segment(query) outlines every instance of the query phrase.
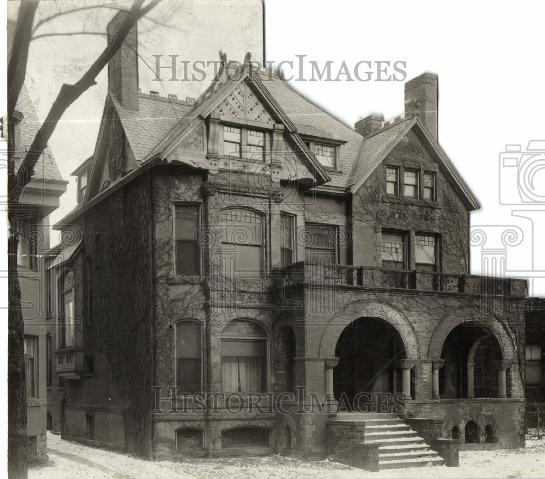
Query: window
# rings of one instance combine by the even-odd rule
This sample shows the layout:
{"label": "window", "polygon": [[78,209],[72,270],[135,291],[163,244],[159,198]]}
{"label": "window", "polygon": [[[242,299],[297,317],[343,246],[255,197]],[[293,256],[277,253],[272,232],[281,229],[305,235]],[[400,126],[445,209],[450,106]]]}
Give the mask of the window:
{"label": "window", "polygon": [[260,326],[248,321],[232,321],[222,333],[221,342],[221,352],[223,387],[223,392],[255,393],[266,392],[267,352],[267,336]]}
{"label": "window", "polygon": [[194,393],[201,392],[202,388],[202,341],[201,336],[202,326],[198,323],[188,321],[177,323],[176,328],[176,384],[181,393]]}
{"label": "window", "polygon": [[266,132],[229,126],[223,126],[223,155],[230,158],[245,158],[263,161],[265,158],[265,140],[266,136]]}
{"label": "window", "polygon": [[236,127],[224,126],[223,131],[223,152],[225,156],[232,157],[240,158],[242,150],[242,140],[241,129]]}
{"label": "window", "polygon": [[423,176],[423,199],[432,201],[436,201],[435,184],[435,173],[431,172],[425,172]]}
{"label": "window", "polygon": [[24,357],[26,381],[26,394],[27,398],[38,398],[38,337],[34,336],[24,336]]}
{"label": "window", "polygon": [[281,213],[280,220],[281,218],[281,266],[286,267],[290,265],[294,262],[295,254],[295,240],[294,236],[295,232],[295,216],[289,214]]}
{"label": "window", "polygon": [[338,234],[336,225],[316,224],[307,223],[305,227],[306,231],[305,262],[333,265],[337,262],[338,252]]}
{"label": "window", "polygon": [[222,232],[223,254],[228,256],[230,252],[232,256],[232,266],[234,275],[239,276],[244,276],[261,275],[263,271],[264,259],[264,250],[263,246],[264,230],[263,220],[262,216],[258,213],[248,209],[236,208],[225,210],[221,212],[221,224]]}
{"label": "window", "polygon": [[246,156],[252,159],[264,161],[265,157],[265,133],[260,131],[251,130],[247,130],[247,146],[245,149]]}
{"label": "window", "polygon": [[382,267],[389,269],[406,269],[406,250],[405,235],[401,233],[396,233],[382,232]]}
{"label": "window", "polygon": [[320,163],[327,168],[334,169],[336,166],[336,148],[335,146],[316,143],[311,143],[312,149],[313,152]]}
{"label": "window", "polygon": [[395,167],[386,167],[386,190],[387,194],[397,196],[399,195],[399,168]]}
{"label": "window", "polygon": [[527,385],[538,385],[541,383],[542,373],[542,349],[541,345],[533,344],[526,344],[526,374],[525,381]]}
{"label": "window", "polygon": [[60,292],[60,310],[59,314],[60,318],[61,347],[70,347],[75,345],[75,317],[74,294],[74,276],[71,270],[61,277],[59,290]]}
{"label": "window", "polygon": [[50,334],[46,334],[46,362],[47,374],[46,385],[48,389],[52,387],[53,358],[52,360],[52,338]]}
{"label": "window", "polygon": [[86,170],[82,172],[82,173],[78,178],[78,192],[77,199],[78,203],[80,203],[84,200],[86,188],[87,188],[87,172]]}
{"label": "window", "polygon": [[415,255],[416,271],[431,272],[436,271],[437,255],[437,250],[436,246],[437,242],[435,235],[416,234],[415,239]]}
{"label": "window", "polygon": [[416,170],[405,169],[403,174],[404,182],[404,186],[403,193],[404,197],[413,198],[418,198],[419,178],[419,172]]}
{"label": "window", "polygon": [[200,207],[196,204],[177,204],[175,207],[175,221],[174,230],[175,252],[175,272],[179,275],[200,275],[201,263],[199,241],[200,219]]}

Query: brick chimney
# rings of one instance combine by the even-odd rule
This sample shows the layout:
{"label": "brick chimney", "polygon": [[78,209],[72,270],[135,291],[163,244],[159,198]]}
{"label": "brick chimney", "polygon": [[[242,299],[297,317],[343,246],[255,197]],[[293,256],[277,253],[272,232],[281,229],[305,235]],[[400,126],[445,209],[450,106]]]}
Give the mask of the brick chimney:
{"label": "brick chimney", "polygon": [[364,137],[368,137],[377,131],[382,128],[384,122],[384,118],[383,114],[379,113],[373,113],[355,123],[354,129],[360,134]]}
{"label": "brick chimney", "polygon": [[[132,110],[138,110],[138,53],[137,55],[138,41],[137,26],[135,25],[129,32],[121,47],[108,63],[108,91],[115,96],[124,108]],[[107,27],[108,42],[110,42],[128,14],[127,12],[119,11],[110,22]]]}
{"label": "brick chimney", "polygon": [[424,73],[419,76],[410,80],[405,83],[405,115],[417,115],[436,141],[438,138],[438,78],[436,74],[430,73]]}

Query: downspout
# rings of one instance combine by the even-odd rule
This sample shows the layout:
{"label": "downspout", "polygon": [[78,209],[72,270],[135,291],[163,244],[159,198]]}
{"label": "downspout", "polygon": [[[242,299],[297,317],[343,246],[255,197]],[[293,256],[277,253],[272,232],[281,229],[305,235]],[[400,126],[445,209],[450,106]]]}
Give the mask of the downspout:
{"label": "downspout", "polygon": [[[152,389],[155,384],[156,376],[155,368],[156,362],[156,336],[155,332],[156,312],[156,281],[155,246],[155,225],[153,211],[154,203],[153,172],[149,170],[149,192],[150,202],[149,215],[150,225],[149,252],[151,259],[150,289],[151,299],[151,315],[150,338],[152,350],[151,353],[151,383]],[[154,435],[153,412],[150,410],[150,434],[151,456],[155,460],[154,439]],[[153,389],[147,393],[152,394]],[[154,409],[152,404],[152,410]]]}

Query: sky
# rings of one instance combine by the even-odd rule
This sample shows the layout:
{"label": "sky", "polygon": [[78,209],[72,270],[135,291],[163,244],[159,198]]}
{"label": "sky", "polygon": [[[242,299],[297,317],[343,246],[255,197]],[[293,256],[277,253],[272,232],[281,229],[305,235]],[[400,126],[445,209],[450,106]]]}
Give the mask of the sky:
{"label": "sky", "polygon": [[[335,73],[344,61],[349,69],[361,61],[369,61],[374,68],[380,62],[403,62],[406,80],[428,70],[439,75],[439,141],[481,202],[483,209],[472,214],[472,226],[485,231],[487,241],[472,248],[472,272],[491,273],[485,261],[494,250],[507,259],[502,269],[512,276],[532,277],[533,294],[545,295],[545,255],[538,246],[545,236],[545,219],[537,211],[545,210],[545,169],[536,169],[529,188],[541,195],[538,200],[525,198],[520,174],[529,140],[545,140],[544,122],[545,102],[543,47],[543,8],[539,2],[441,2],[422,0],[410,2],[391,0],[379,2],[340,0],[268,0],[263,3],[257,0],[165,0],[151,15],[156,21],[142,20],[139,25],[141,91],[157,90],[160,94],[175,93],[180,97],[197,96],[208,84],[210,78],[192,85],[181,81],[154,81],[154,55],[178,55],[189,60],[217,60],[220,48],[232,59],[241,61],[248,50],[254,59],[278,62],[298,61],[297,55],[306,55],[305,62],[313,61],[322,66],[329,60]],[[42,36],[33,42],[29,60],[28,87],[40,113],[45,114],[62,82],[73,82],[105,46],[103,35]],[[387,119],[403,113],[403,81],[380,81],[376,73],[368,80],[309,81],[294,79],[291,84],[349,125],[371,112],[382,112]],[[104,71],[98,78],[98,85],[87,92],[67,112],[50,143],[63,175],[71,184],[51,222],[55,222],[75,206],[75,183],[69,174],[93,152],[106,89],[106,76]],[[49,22],[36,33],[103,32],[114,10],[103,8],[87,10]],[[79,4],[89,7],[93,3],[63,0],[43,3],[40,17]],[[520,145],[522,151],[512,168],[503,167],[499,157],[510,144]],[[505,232],[511,229],[519,239],[506,242]],[[538,164],[545,164],[545,158],[537,152]]]}

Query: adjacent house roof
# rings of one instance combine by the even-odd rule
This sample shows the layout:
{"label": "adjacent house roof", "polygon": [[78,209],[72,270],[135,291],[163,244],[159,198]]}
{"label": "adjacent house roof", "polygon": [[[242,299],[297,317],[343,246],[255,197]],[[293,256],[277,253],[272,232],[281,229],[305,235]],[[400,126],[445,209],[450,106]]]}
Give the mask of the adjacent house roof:
{"label": "adjacent house roof", "polygon": [[53,261],[49,267],[51,269],[59,266],[65,263],[74,259],[80,248],[82,244],[81,240],[73,244],[68,245],[63,249]]}
{"label": "adjacent house roof", "polygon": [[[22,150],[17,156],[16,168],[18,168],[22,162],[24,157],[24,153],[30,148],[32,142],[42,123],[38,119],[33,103],[25,87],[23,86],[19,95],[16,108],[23,116],[20,126],[20,136],[18,149]],[[48,145],[41,156],[40,156],[34,169],[33,179],[42,180],[63,181],[62,177],[54,157]]]}

